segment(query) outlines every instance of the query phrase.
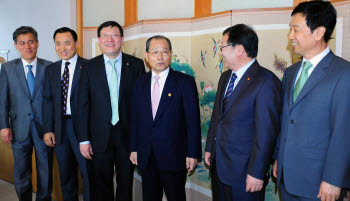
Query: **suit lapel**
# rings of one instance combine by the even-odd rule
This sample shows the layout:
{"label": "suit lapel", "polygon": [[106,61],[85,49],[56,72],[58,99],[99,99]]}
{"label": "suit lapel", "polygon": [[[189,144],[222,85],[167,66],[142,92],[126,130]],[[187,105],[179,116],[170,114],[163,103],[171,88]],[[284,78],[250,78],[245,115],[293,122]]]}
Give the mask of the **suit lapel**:
{"label": "suit lapel", "polygon": [[20,60],[22,59],[18,59],[18,61],[16,63],[16,73],[18,77],[18,79],[20,83],[20,84],[23,88],[28,97],[31,98],[27,83],[27,80],[26,79],[24,70],[22,61]]}
{"label": "suit lapel", "polygon": [[143,85],[143,97],[145,97],[145,102],[146,114],[150,114],[149,118],[150,117],[153,121],[152,111],[152,107],[151,92],[151,83],[152,75],[151,71],[149,72],[148,72],[144,82]]}
{"label": "suit lapel", "polygon": [[73,95],[77,87],[79,81],[81,68],[82,64],[81,57],[78,56],[78,57],[75,68],[74,73],[72,84],[70,97],[71,95],[72,97],[72,93]]}
{"label": "suit lapel", "polygon": [[111,105],[110,98],[110,96],[108,82],[106,74],[105,64],[104,61],[103,54],[97,58],[96,65],[95,69],[94,67],[93,75],[101,86],[99,87],[103,92],[103,93],[105,96],[105,100],[108,100],[108,103],[105,103]]}
{"label": "suit lapel", "polygon": [[62,93],[61,90],[61,68],[62,60],[60,60],[60,61],[56,63],[54,71],[54,84],[56,85],[55,89],[57,89],[56,93],[60,95],[59,96],[60,98]]}
{"label": "suit lapel", "polygon": [[[134,69],[130,67],[130,62],[126,55],[124,54],[122,54],[122,60],[121,71],[119,89],[119,97],[124,97],[126,93],[127,90],[131,90],[127,88],[132,85],[129,84],[129,83],[132,79],[133,72],[132,74],[132,72]],[[118,98],[119,103],[120,105],[121,99],[121,98]]]}
{"label": "suit lapel", "polygon": [[332,60],[334,58],[334,54],[331,52],[325,56],[317,65],[306,82],[299,94],[292,107],[292,108],[301,100],[324,78],[327,74],[328,68],[329,68],[329,64]]}
{"label": "suit lapel", "polygon": [[157,111],[154,121],[155,122],[156,122],[168,107],[169,102],[170,103],[172,96],[174,96],[176,92],[176,81],[175,76],[173,71],[169,66],[169,73],[165,82],[164,88],[163,89],[162,94]]}
{"label": "suit lapel", "polygon": [[225,76],[221,79],[223,79],[223,83],[218,90],[218,94],[221,98],[219,104],[220,102],[220,116],[222,116],[223,112],[223,100],[225,95],[225,91],[229,81],[232,71],[230,70],[229,69],[228,73],[222,74]]}
{"label": "suit lapel", "polygon": [[45,69],[43,61],[38,58],[37,61],[36,73],[35,78],[35,82],[33,92],[33,97],[35,96],[38,90],[42,85],[43,77],[44,79]]}
{"label": "suit lapel", "polygon": [[293,96],[294,84],[296,80],[296,77],[301,65],[301,61],[294,64],[294,67],[289,67],[291,68],[291,72],[292,76],[283,78],[283,79],[287,79],[289,80],[285,80],[287,88],[284,90],[287,90],[288,95],[287,99],[288,101],[288,105],[290,109],[293,107]]}
{"label": "suit lapel", "polygon": [[257,72],[259,65],[257,61],[255,61],[247,70],[243,75],[241,79],[240,79],[231,96],[224,111],[223,110],[223,115],[225,115],[230,109],[234,103],[235,100],[239,98],[239,97],[246,89],[255,79],[255,76]]}

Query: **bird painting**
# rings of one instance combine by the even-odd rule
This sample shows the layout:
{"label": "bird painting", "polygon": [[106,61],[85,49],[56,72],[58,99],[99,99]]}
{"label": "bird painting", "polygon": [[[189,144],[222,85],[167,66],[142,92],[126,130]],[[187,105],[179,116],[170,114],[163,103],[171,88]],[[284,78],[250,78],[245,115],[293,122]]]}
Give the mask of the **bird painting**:
{"label": "bird painting", "polygon": [[214,51],[214,56],[213,56],[214,58],[216,54],[219,47],[220,39],[217,43],[214,38],[212,38],[214,43],[214,47],[212,49],[213,53]]}
{"label": "bird painting", "polygon": [[203,51],[201,49],[201,56],[200,60],[202,63],[204,67],[206,67],[205,64],[205,57],[207,52],[206,50],[203,55]]}

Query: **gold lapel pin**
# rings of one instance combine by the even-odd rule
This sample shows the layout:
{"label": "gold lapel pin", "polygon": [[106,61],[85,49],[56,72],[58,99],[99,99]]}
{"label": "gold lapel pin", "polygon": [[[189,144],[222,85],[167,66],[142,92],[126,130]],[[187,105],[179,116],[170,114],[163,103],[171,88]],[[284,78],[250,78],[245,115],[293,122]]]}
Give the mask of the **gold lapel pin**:
{"label": "gold lapel pin", "polygon": [[79,67],[82,68],[82,66]]}
{"label": "gold lapel pin", "polygon": [[170,98],[172,94],[170,93],[168,93],[168,95]]}
{"label": "gold lapel pin", "polygon": [[248,76],[247,80],[249,81],[250,79]]}

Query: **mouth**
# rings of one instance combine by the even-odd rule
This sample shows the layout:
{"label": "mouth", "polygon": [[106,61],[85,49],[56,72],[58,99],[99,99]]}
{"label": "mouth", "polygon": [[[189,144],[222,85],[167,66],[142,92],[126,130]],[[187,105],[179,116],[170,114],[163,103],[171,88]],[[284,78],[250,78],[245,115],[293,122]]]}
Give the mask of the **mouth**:
{"label": "mouth", "polygon": [[66,52],[61,52],[60,54],[64,56],[68,55],[68,53]]}
{"label": "mouth", "polygon": [[115,45],[113,44],[109,44],[111,45],[105,45],[108,47],[115,47]]}

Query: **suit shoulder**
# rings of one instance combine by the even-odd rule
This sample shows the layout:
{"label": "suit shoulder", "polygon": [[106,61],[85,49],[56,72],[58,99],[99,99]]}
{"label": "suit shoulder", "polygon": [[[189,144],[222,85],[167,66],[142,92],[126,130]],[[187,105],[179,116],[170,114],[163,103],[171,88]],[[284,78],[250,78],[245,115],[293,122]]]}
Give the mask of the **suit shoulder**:
{"label": "suit shoulder", "polygon": [[127,54],[123,52],[122,54],[123,58],[125,58],[131,60],[138,61],[139,62],[143,62],[143,60],[134,56]]}
{"label": "suit shoulder", "polygon": [[50,66],[48,65],[52,64],[52,62],[47,60],[38,58],[39,59],[37,59],[39,63],[40,63],[45,67]]}

